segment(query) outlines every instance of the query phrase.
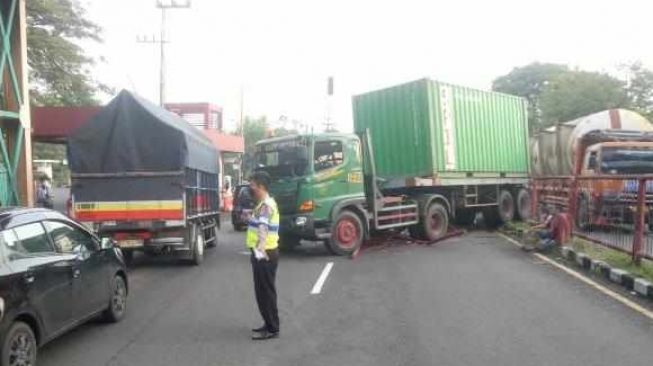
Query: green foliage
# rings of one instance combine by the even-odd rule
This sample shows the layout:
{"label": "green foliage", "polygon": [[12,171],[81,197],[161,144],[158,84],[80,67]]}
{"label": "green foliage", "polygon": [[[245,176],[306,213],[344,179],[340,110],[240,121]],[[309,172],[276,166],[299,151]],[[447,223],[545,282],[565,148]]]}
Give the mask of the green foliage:
{"label": "green foliage", "polygon": [[644,68],[641,62],[636,62],[626,66],[626,70],[628,73],[628,83],[626,87],[626,91],[628,95],[631,104],[631,108],[645,116],[650,120],[653,120],[653,71]]}
{"label": "green foliage", "polygon": [[242,128],[243,128],[243,134],[245,146],[245,150],[246,154],[253,154],[256,142],[265,138],[268,127],[267,118],[264,116],[256,118],[250,117],[245,117]]}
{"label": "green foliage", "polygon": [[526,98],[529,104],[529,125],[532,130],[542,126],[541,115],[540,96],[546,86],[558,76],[569,71],[566,65],[536,62],[522,67],[516,67],[509,73],[503,76],[497,78],[493,81],[492,90]]}
{"label": "green foliage", "polygon": [[98,101],[95,96],[97,91],[111,92],[108,87],[95,81],[91,75],[89,67],[96,63],[94,59],[86,55],[83,50],[75,41],[81,41],[90,40],[100,42],[101,27],[85,18],[85,11],[77,0],[39,0],[26,2],[27,16],[27,48],[31,88],[30,93],[34,105],[96,105]]}
{"label": "green foliage", "polygon": [[630,103],[625,90],[625,83],[609,75],[602,73],[579,71],[569,71],[559,75],[551,82],[546,85],[540,97],[542,113],[542,126],[548,126],[560,122],[565,122],[586,115],[608,109],[628,107]]}
{"label": "green foliage", "polygon": [[630,108],[650,118],[653,118],[653,72],[645,68],[638,62],[625,66],[629,75],[627,83],[604,73],[571,70],[564,65],[537,62],[521,67],[516,67],[509,73],[494,80],[493,90],[523,97],[529,101],[529,130],[533,133],[559,122],[565,122],[589,114],[612,108]]}

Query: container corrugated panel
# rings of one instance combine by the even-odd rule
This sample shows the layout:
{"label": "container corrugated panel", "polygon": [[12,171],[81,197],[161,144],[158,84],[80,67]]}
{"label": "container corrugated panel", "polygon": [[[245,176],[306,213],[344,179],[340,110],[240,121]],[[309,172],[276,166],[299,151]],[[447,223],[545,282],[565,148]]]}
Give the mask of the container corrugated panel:
{"label": "container corrugated panel", "polygon": [[354,125],[357,133],[363,133],[368,127],[372,138],[377,174],[384,178],[435,177],[445,177],[450,173],[478,174],[483,173],[527,175],[529,159],[526,106],[524,99],[504,94],[482,91],[423,79],[416,81],[360,95],[354,97]]}

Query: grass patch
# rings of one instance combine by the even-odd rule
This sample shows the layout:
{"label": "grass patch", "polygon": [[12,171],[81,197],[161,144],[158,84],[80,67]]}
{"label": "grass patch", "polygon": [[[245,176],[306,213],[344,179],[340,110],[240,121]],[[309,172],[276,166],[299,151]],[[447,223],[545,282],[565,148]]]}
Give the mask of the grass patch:
{"label": "grass patch", "polygon": [[603,261],[613,267],[625,270],[636,276],[644,278],[653,283],[653,262],[642,258],[641,266],[636,266],[631,260],[631,255],[576,237],[571,238],[571,245],[576,251],[586,253],[590,258]]}

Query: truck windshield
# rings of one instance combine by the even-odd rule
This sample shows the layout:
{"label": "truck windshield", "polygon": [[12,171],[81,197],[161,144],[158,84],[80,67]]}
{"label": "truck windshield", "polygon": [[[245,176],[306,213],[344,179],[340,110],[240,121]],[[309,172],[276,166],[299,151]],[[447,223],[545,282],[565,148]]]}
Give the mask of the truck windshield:
{"label": "truck windshield", "polygon": [[303,139],[295,139],[286,141],[263,144],[257,146],[255,155],[256,169],[265,171],[273,177],[277,178],[294,177],[303,176],[306,172],[308,165],[308,153],[307,142]]}
{"label": "truck windshield", "polygon": [[605,174],[640,174],[653,173],[653,149],[633,148],[607,148],[602,151],[601,168],[601,172]]}

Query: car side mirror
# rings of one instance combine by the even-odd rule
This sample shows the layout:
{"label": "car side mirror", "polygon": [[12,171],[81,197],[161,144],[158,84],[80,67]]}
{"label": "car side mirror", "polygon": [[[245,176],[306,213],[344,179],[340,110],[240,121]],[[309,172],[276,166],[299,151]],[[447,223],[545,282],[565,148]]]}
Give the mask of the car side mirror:
{"label": "car side mirror", "polygon": [[109,249],[113,248],[115,245],[114,241],[112,238],[104,237],[101,240],[101,248],[102,250]]}

